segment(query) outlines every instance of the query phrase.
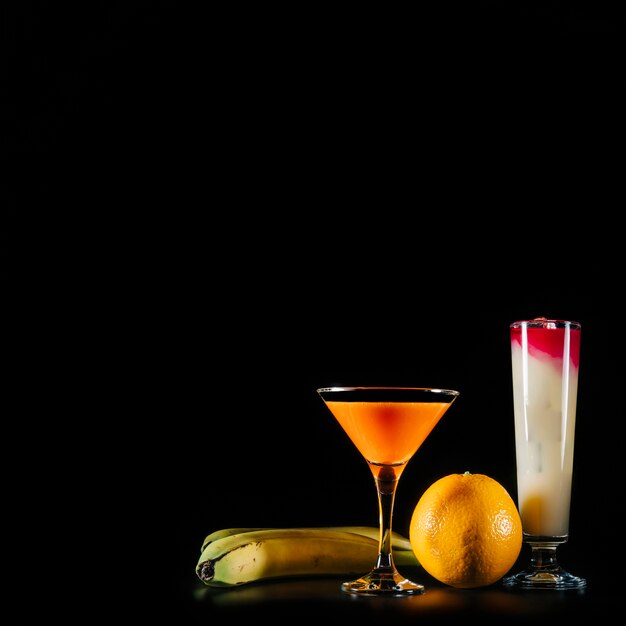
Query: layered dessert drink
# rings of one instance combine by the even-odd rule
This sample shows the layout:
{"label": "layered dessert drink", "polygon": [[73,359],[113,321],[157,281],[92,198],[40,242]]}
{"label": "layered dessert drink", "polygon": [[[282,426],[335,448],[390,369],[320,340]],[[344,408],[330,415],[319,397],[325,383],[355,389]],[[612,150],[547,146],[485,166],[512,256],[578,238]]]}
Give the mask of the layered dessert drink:
{"label": "layered dessert drink", "polygon": [[573,463],[574,441],[580,346],[580,323],[537,318],[529,321],[515,322],[510,327],[517,472],[518,504],[525,536],[567,539],[568,532]]}

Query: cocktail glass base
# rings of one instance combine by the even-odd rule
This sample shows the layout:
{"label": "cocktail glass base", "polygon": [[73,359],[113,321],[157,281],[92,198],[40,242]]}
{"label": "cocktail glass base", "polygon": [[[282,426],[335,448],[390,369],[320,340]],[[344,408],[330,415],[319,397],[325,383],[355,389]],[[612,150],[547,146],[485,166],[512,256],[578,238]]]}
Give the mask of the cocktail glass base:
{"label": "cocktail glass base", "polygon": [[424,593],[425,589],[423,585],[413,582],[405,578],[396,571],[390,572],[376,570],[356,580],[342,583],[341,588],[343,592],[361,595],[376,595],[387,594],[391,596],[412,595],[418,595]]}

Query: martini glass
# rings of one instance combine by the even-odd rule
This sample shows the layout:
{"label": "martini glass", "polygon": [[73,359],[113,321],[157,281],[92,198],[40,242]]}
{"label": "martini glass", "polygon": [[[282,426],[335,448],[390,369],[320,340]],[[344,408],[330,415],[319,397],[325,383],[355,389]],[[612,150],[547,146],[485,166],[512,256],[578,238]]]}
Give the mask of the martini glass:
{"label": "martini glass", "polygon": [[388,387],[329,387],[316,390],[325,404],[366,460],[374,478],[378,494],[380,531],[378,557],[370,572],[355,580],[342,583],[341,588],[344,592],[363,595],[412,595],[424,593],[424,586],[407,579],[398,572],[393,560],[392,547],[392,521],[395,495],[399,479],[409,461],[460,393],[453,390],[430,388]]}

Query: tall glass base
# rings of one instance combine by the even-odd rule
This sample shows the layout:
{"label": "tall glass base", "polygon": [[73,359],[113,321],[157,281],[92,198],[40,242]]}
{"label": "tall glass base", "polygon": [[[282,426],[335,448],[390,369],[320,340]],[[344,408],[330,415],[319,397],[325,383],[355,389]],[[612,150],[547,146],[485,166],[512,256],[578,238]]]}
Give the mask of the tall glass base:
{"label": "tall glass base", "polygon": [[533,590],[537,589],[558,590],[583,589],[587,586],[586,579],[572,575],[561,567],[557,560],[556,551],[559,544],[564,543],[563,539],[557,539],[553,541],[540,541],[524,540],[531,548],[531,555],[529,567],[521,572],[507,576],[503,580],[504,586],[511,588],[528,589]]}

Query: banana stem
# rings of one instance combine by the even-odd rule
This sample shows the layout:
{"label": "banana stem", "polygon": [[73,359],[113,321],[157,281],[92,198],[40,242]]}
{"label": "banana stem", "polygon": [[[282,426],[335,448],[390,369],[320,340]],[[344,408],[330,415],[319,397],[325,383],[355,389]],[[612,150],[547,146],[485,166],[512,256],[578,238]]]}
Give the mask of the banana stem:
{"label": "banana stem", "polygon": [[199,569],[198,574],[199,578],[206,584],[211,582],[213,580],[215,572],[214,562],[211,560],[207,560],[209,561],[204,562]]}

